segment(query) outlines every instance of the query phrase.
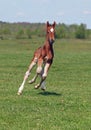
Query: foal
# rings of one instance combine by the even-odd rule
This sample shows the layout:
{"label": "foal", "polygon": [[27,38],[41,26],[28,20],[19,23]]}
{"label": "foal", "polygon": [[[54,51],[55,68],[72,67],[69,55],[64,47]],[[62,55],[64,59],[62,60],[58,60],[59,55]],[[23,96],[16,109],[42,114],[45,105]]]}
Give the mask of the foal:
{"label": "foal", "polygon": [[35,89],[38,89],[41,85],[41,89],[44,90],[45,90],[44,80],[46,79],[48,72],[49,69],[53,61],[54,54],[53,49],[53,44],[55,39],[54,34],[55,36],[55,23],[56,25],[55,21],[53,24],[49,24],[49,22],[47,22],[46,27],[46,40],[43,46],[37,49],[35,52],[32,60],[27,71],[26,72],[22,83],[20,87],[19,86],[18,95],[21,95],[24,88],[24,85],[26,81],[29,76],[32,69],[37,63],[38,66],[36,72],[36,74],[33,79],[28,82],[31,84],[34,82],[35,82],[35,81],[39,74],[41,76],[41,80],[40,83],[35,86]]}

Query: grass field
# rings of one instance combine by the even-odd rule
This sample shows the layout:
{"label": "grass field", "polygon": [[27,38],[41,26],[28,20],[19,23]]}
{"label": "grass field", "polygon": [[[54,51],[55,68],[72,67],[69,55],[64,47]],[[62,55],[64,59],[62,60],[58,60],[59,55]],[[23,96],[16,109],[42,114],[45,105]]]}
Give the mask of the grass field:
{"label": "grass field", "polygon": [[[46,82],[47,87],[46,92],[42,92],[40,89],[36,90],[34,88],[34,84],[30,85],[31,84],[26,83],[25,88],[22,95],[18,97],[17,93],[19,86],[23,79],[24,74],[27,69],[33,54],[34,50],[41,45],[44,39],[33,38],[29,40],[1,40],[0,43],[0,130],[91,130],[91,41],[87,40],[56,40],[54,45],[55,55],[53,64],[49,72]],[[34,75],[35,68],[32,74],[29,79]]]}

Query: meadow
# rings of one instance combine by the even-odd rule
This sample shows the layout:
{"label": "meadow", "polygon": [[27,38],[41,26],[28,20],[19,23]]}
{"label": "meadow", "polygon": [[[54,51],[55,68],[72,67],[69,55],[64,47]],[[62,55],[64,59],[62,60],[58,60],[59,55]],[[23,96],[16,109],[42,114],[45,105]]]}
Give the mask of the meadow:
{"label": "meadow", "polygon": [[[34,89],[34,84],[31,85],[27,83],[25,84],[25,88],[22,95],[18,97],[17,92],[19,87],[23,79],[24,74],[27,69],[33,55],[34,50],[43,44],[44,39],[34,37],[28,41],[27,39],[21,40],[0,40],[0,130],[91,130],[91,40],[83,40],[61,39],[55,41],[54,46],[55,55],[53,64],[50,69],[48,76],[46,80],[46,85],[47,87],[45,92],[39,89],[37,90]],[[29,78],[30,80],[33,76],[36,69],[35,67],[32,73]],[[39,78],[37,81],[38,82]]]}

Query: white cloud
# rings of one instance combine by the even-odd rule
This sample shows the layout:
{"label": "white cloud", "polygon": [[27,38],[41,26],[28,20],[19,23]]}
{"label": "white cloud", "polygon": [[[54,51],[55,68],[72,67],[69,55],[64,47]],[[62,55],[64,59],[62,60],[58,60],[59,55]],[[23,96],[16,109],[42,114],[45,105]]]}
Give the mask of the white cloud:
{"label": "white cloud", "polygon": [[57,13],[57,16],[63,16],[65,13],[62,11],[61,11]]}
{"label": "white cloud", "polygon": [[41,0],[41,2],[49,2],[49,0]]}
{"label": "white cloud", "polygon": [[22,12],[18,12],[16,15],[16,17],[25,17],[25,14]]}
{"label": "white cloud", "polygon": [[41,3],[42,4],[51,2],[53,0],[48,1],[50,0],[40,0],[38,1],[36,0],[31,1],[35,3],[35,4],[38,3],[36,4]]}
{"label": "white cloud", "polygon": [[87,15],[91,15],[91,10],[86,10],[82,12],[84,13],[83,14]]}

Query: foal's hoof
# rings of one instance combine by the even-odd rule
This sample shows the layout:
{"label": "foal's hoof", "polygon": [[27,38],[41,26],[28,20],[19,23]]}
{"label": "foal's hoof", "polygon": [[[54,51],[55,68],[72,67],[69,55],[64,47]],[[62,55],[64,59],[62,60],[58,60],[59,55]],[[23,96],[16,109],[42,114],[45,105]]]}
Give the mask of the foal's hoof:
{"label": "foal's hoof", "polygon": [[45,88],[41,88],[41,90],[45,91],[47,89]]}
{"label": "foal's hoof", "polygon": [[32,84],[33,83],[31,79],[30,81],[27,82],[30,84]]}
{"label": "foal's hoof", "polygon": [[17,95],[19,96],[23,93],[20,92],[18,92]]}
{"label": "foal's hoof", "polygon": [[28,83],[31,84],[35,82],[35,80],[33,79],[31,80],[29,80]]}
{"label": "foal's hoof", "polygon": [[40,87],[39,84],[35,86],[35,89],[38,89]]}

